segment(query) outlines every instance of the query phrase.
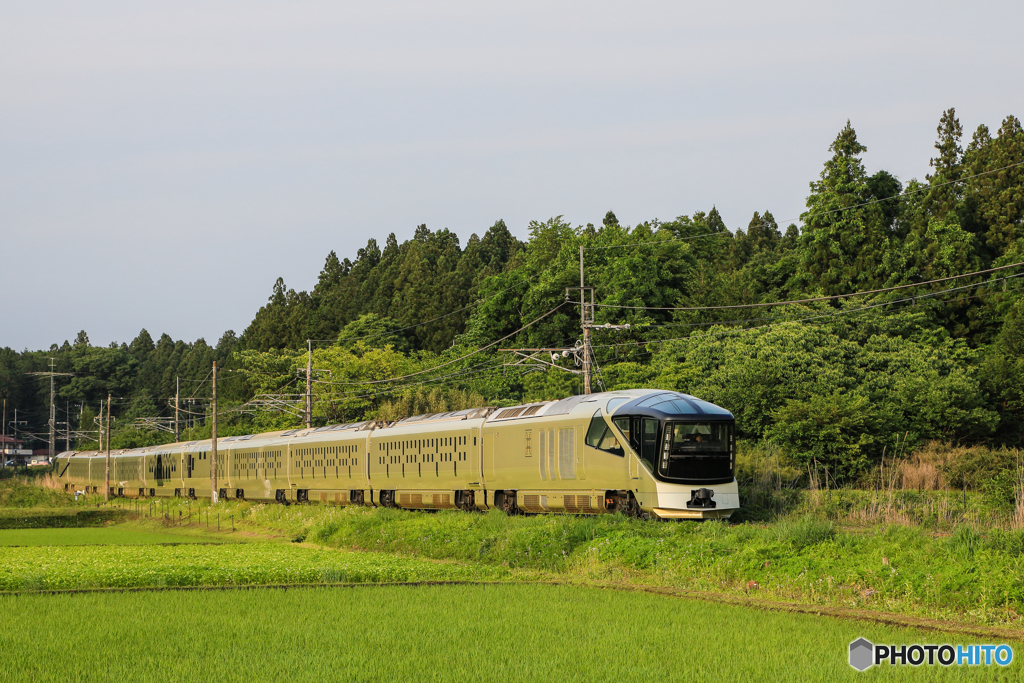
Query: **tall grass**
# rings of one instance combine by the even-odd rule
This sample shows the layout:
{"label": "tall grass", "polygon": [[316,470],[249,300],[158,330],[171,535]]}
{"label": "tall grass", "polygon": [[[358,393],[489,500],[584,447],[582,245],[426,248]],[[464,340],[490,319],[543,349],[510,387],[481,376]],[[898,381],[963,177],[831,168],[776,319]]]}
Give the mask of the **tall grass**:
{"label": "tall grass", "polygon": [[1024,461],[1021,460],[1020,451],[1015,449],[1016,468],[1014,480],[1014,511],[1013,524],[1014,528],[1024,528]]}
{"label": "tall grass", "polygon": [[63,491],[63,485],[55,480],[51,473],[39,477],[25,478],[16,478],[0,480],[0,508],[24,508],[39,507],[52,508],[71,507],[75,505],[74,498]]}

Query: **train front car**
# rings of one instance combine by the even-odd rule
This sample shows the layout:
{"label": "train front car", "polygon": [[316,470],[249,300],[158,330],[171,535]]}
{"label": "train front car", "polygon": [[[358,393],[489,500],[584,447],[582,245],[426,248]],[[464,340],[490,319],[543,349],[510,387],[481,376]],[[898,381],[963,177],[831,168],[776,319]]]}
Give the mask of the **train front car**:
{"label": "train front car", "polygon": [[645,512],[662,519],[693,519],[726,518],[739,508],[739,494],[734,474],[735,458],[735,428],[733,415],[725,409],[689,395],[665,391],[651,391],[631,400],[609,401],[611,421],[627,440],[640,466],[630,473],[636,500]]}

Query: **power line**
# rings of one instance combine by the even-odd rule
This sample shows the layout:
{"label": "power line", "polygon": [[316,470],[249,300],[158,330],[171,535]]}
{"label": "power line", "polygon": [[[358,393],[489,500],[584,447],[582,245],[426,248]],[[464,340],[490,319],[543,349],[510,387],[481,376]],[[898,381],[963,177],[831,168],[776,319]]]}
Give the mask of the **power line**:
{"label": "power line", "polygon": [[453,373],[439,377],[406,384],[400,386],[387,388],[377,392],[361,394],[344,394],[340,395],[334,394],[325,394],[330,399],[325,399],[323,394],[317,401],[321,403],[336,403],[349,400],[372,398],[383,395],[390,395],[402,392],[411,388],[467,375],[481,375],[504,368],[502,363],[487,362]]}
{"label": "power line", "polygon": [[307,341],[322,343],[331,343],[333,344],[341,342],[346,343],[366,339],[392,335],[431,323],[450,316],[486,302],[503,294],[523,284],[534,280],[538,277],[535,275],[520,281],[513,285],[490,296],[476,301],[463,307],[428,320],[405,327],[385,332],[349,338],[321,339],[312,339]]}
{"label": "power line", "polygon": [[378,380],[369,380],[358,382],[334,382],[330,384],[343,385],[362,385],[379,384],[397,381],[421,375],[442,368],[478,354],[518,334],[551,315],[569,302],[563,302],[509,334],[467,354],[432,367],[402,376]]}
{"label": "power line", "polygon": [[[599,307],[607,308],[642,310],[679,311],[695,311],[766,307],[807,303],[836,300],[859,296],[883,293],[945,282],[974,276],[987,274],[1024,265],[1024,261],[1009,265],[917,283],[896,286],[892,287],[851,293],[777,302],[770,302],[750,304],[741,304],[718,306],[673,307],[628,306],[608,304],[594,304]],[[982,286],[984,282],[977,285]]]}
{"label": "power line", "polygon": [[[495,372],[503,368],[503,364],[496,364],[489,361],[443,376],[405,384],[369,393],[359,394],[321,394],[317,399],[317,403],[335,405],[347,401],[373,398],[386,395],[393,395],[415,387],[463,376],[483,375],[489,373]],[[288,403],[288,397],[297,404],[306,394],[274,394],[275,402],[282,403]],[[247,409],[251,402],[222,411],[218,414],[225,414],[231,412],[255,412],[251,407]],[[302,416],[297,408],[294,416]],[[272,396],[263,394],[252,399],[256,400],[263,396]]]}
{"label": "power line", "polygon": [[[835,311],[774,323],[716,333],[665,339],[642,340],[626,343],[595,346],[592,348],[611,348],[652,344],[661,344],[672,341],[686,341],[699,338],[725,336],[744,332],[825,318],[834,318],[846,315],[851,315],[876,308],[895,305],[927,298],[942,296],[954,292],[968,289],[975,285],[968,285],[963,287],[937,292],[932,292],[896,300],[866,305],[855,309],[844,311]],[[1004,292],[992,291],[971,296],[964,299],[1001,294]],[[1000,279],[1005,280],[1024,276],[1024,274],[1019,274]],[[720,325],[728,325],[730,321],[721,321]]]}
{"label": "power line", "polygon": [[704,237],[717,235],[722,236],[730,234],[725,231],[716,231],[701,234],[683,237],[627,244],[618,244],[599,246],[584,246],[582,248],[588,251],[602,249],[607,249],[623,247],[640,246],[651,244],[665,244],[689,240]]}

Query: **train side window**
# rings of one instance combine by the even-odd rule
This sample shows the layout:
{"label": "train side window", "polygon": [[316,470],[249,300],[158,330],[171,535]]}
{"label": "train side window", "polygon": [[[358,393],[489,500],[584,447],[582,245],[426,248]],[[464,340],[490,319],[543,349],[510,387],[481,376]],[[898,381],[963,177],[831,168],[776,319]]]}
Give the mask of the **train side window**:
{"label": "train side window", "polygon": [[539,430],[539,459],[540,477],[542,481],[547,479],[546,467],[547,455],[545,432],[544,430]]}
{"label": "train side window", "polygon": [[617,428],[618,428],[628,441],[630,438],[630,417],[613,417],[613,422]]}
{"label": "train side window", "polygon": [[600,410],[598,410],[593,417],[589,428],[587,432],[585,441],[588,446],[619,456],[624,456],[624,450],[616,437],[603,418]]}

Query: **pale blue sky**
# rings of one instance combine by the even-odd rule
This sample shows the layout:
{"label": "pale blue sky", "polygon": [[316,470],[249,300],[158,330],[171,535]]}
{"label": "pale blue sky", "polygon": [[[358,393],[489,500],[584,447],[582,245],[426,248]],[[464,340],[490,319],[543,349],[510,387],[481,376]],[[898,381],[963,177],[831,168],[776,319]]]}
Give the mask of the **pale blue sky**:
{"label": "pale blue sky", "polygon": [[835,135],[849,117],[866,147],[868,170],[886,169],[905,180],[925,176],[940,112],[954,105],[968,134],[981,122],[995,129],[1006,114],[1024,115],[1023,5],[1019,2],[535,2],[497,3],[463,2],[19,2],[0,0],[0,299],[5,318],[0,346],[45,348],[86,330],[94,343],[131,340],[140,330],[214,342],[225,329],[243,330],[281,275],[290,287],[310,289],[330,249],[351,258],[368,237],[408,239],[417,224],[453,229],[463,240],[503,218],[516,235],[525,238],[527,222],[561,214],[574,223],[598,222],[610,208],[627,224],[718,207],[730,228],[745,227],[753,211],[771,210],[778,220],[796,219]]}

